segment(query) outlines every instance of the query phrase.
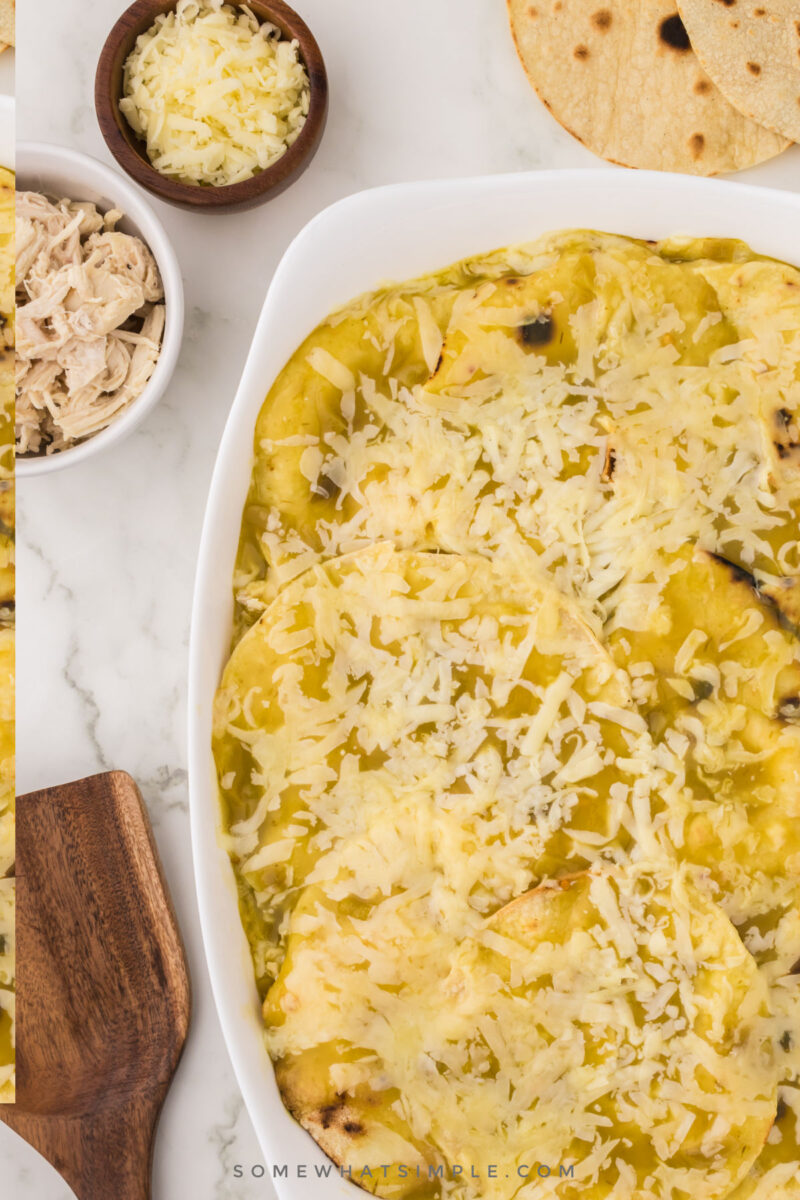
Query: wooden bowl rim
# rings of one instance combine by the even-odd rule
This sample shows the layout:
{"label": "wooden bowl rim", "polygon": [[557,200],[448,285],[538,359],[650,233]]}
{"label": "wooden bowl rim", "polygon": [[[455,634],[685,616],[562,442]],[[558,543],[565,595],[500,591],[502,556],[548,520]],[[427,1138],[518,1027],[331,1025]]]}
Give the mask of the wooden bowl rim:
{"label": "wooden bowl rim", "polygon": [[308,72],[310,92],[309,112],[296,140],[275,163],[246,180],[234,184],[215,186],[186,184],[160,173],[150,162],[145,148],[119,110],[119,98],[113,85],[115,72],[120,72],[138,37],[152,26],[157,16],[175,9],[178,0],[134,0],[113,25],[102,48],[95,76],[95,108],[102,135],[112,155],[125,172],[143,187],[164,201],[197,211],[221,211],[251,207],[272,197],[289,185],[308,166],[318,147],[325,125],[328,103],[328,85],[326,68],[317,41],[300,15],[282,0],[225,0],[238,7],[248,4],[260,22],[274,23],[283,34],[297,40],[300,57]]}

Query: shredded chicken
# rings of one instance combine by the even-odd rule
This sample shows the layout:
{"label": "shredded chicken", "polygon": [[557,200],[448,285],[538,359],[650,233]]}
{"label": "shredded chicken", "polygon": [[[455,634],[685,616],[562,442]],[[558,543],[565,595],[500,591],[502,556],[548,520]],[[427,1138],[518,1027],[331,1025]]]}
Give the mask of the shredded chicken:
{"label": "shredded chicken", "polygon": [[61,451],[105,428],[143,391],[159,357],[165,319],[162,284],[154,257],[140,239],[114,229],[123,215],[115,208],[102,215],[92,203],[63,200],[55,202],[36,192],[16,193],[16,286],[17,320],[16,382],[16,454],[39,455]]}

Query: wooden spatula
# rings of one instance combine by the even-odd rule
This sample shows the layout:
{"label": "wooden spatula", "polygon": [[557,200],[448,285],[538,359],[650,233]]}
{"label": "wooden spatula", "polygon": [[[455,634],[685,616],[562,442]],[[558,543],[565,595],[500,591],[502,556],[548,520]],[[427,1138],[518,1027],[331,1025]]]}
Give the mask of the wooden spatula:
{"label": "wooden spatula", "polygon": [[190,988],[183,949],[140,793],[128,774],[113,771],[18,799],[17,866],[18,1060],[16,1105],[0,1107],[0,1117],[52,1163],[81,1200],[149,1200],[154,1133],[160,1110],[183,1048],[189,1022]]}

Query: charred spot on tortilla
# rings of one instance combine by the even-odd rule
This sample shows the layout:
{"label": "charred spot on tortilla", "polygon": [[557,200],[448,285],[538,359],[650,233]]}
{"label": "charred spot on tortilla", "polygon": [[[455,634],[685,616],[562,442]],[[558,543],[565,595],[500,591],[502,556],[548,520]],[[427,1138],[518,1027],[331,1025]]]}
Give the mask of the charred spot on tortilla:
{"label": "charred spot on tortilla", "polygon": [[797,430],[792,428],[793,417],[790,411],[783,407],[776,410],[774,417],[774,423],[777,435],[773,442],[776,451],[780,460],[785,460],[800,451],[800,443],[797,439]]}
{"label": "charred spot on tortilla", "polygon": [[787,577],[774,584],[761,584],[759,588],[760,594],[774,605],[777,610],[783,627],[796,634],[800,632],[800,580],[796,577]]}
{"label": "charred spot on tortilla", "polygon": [[601,475],[602,482],[610,482],[613,477],[616,465],[616,455],[614,449],[609,445],[606,450],[606,455],[603,469]]}
{"label": "charred spot on tortilla", "polygon": [[659,36],[662,42],[677,52],[683,53],[691,50],[691,43],[680,14],[676,13],[663,20],[659,28]]}
{"label": "charred spot on tortilla", "polygon": [[[319,1122],[323,1129],[328,1129],[334,1122],[337,1116],[347,1104],[344,1096],[339,1095],[334,1103],[321,1107],[318,1112]],[[345,1129],[346,1127],[349,1122],[345,1122]]]}
{"label": "charred spot on tortilla", "polygon": [[758,594],[758,588],[755,580],[753,576],[743,568],[732,562],[716,552],[708,551],[708,556],[728,571],[733,581],[745,585],[751,589],[754,593]]}
{"label": "charred spot on tortilla", "polygon": [[701,78],[696,83],[694,87],[695,94],[706,95],[712,91],[713,86],[709,79]]}
{"label": "charred spot on tortilla", "polygon": [[340,486],[327,474],[323,472],[318,475],[316,482],[311,490],[312,496],[316,499],[322,499],[330,501],[337,501],[343,491]]}
{"label": "charred spot on tortilla", "polygon": [[698,703],[703,700],[710,698],[714,691],[714,686],[709,680],[692,680],[691,683],[695,698],[694,702]]}
{"label": "charred spot on tortilla", "polygon": [[574,52],[574,57],[580,61],[586,60],[589,56],[589,49],[584,45],[583,44],[576,46]]}
{"label": "charred spot on tortilla", "polygon": [[603,9],[594,13],[591,18],[592,24],[598,29],[604,32],[608,30],[612,23],[612,15],[609,10]]}
{"label": "charred spot on tortilla", "polygon": [[556,329],[554,319],[550,313],[543,313],[519,326],[519,336],[524,347],[536,347],[548,345],[554,340]]}
{"label": "charred spot on tortilla", "polygon": [[702,154],[705,148],[705,138],[703,134],[699,133],[694,133],[690,140],[690,144],[692,155],[697,160]]}
{"label": "charred spot on tortilla", "polygon": [[748,60],[747,67],[748,71],[753,75],[756,76],[760,75],[762,70],[761,66],[757,63]]}

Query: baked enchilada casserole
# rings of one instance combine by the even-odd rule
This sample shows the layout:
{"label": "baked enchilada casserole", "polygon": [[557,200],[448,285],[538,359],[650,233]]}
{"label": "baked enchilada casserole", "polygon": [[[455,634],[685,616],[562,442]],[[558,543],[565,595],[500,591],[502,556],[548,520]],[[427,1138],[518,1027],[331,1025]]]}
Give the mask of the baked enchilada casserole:
{"label": "baked enchilada casserole", "polygon": [[256,424],[254,464],[237,557],[233,645],[216,700],[214,742],[224,829],[263,1008],[265,1036],[285,1105],[354,1184],[393,1200],[580,1198],[587,1200],[797,1200],[800,1186],[800,271],[732,241],[675,239],[657,243],[569,230],[362,297],[330,317],[306,339],[274,383]]}

